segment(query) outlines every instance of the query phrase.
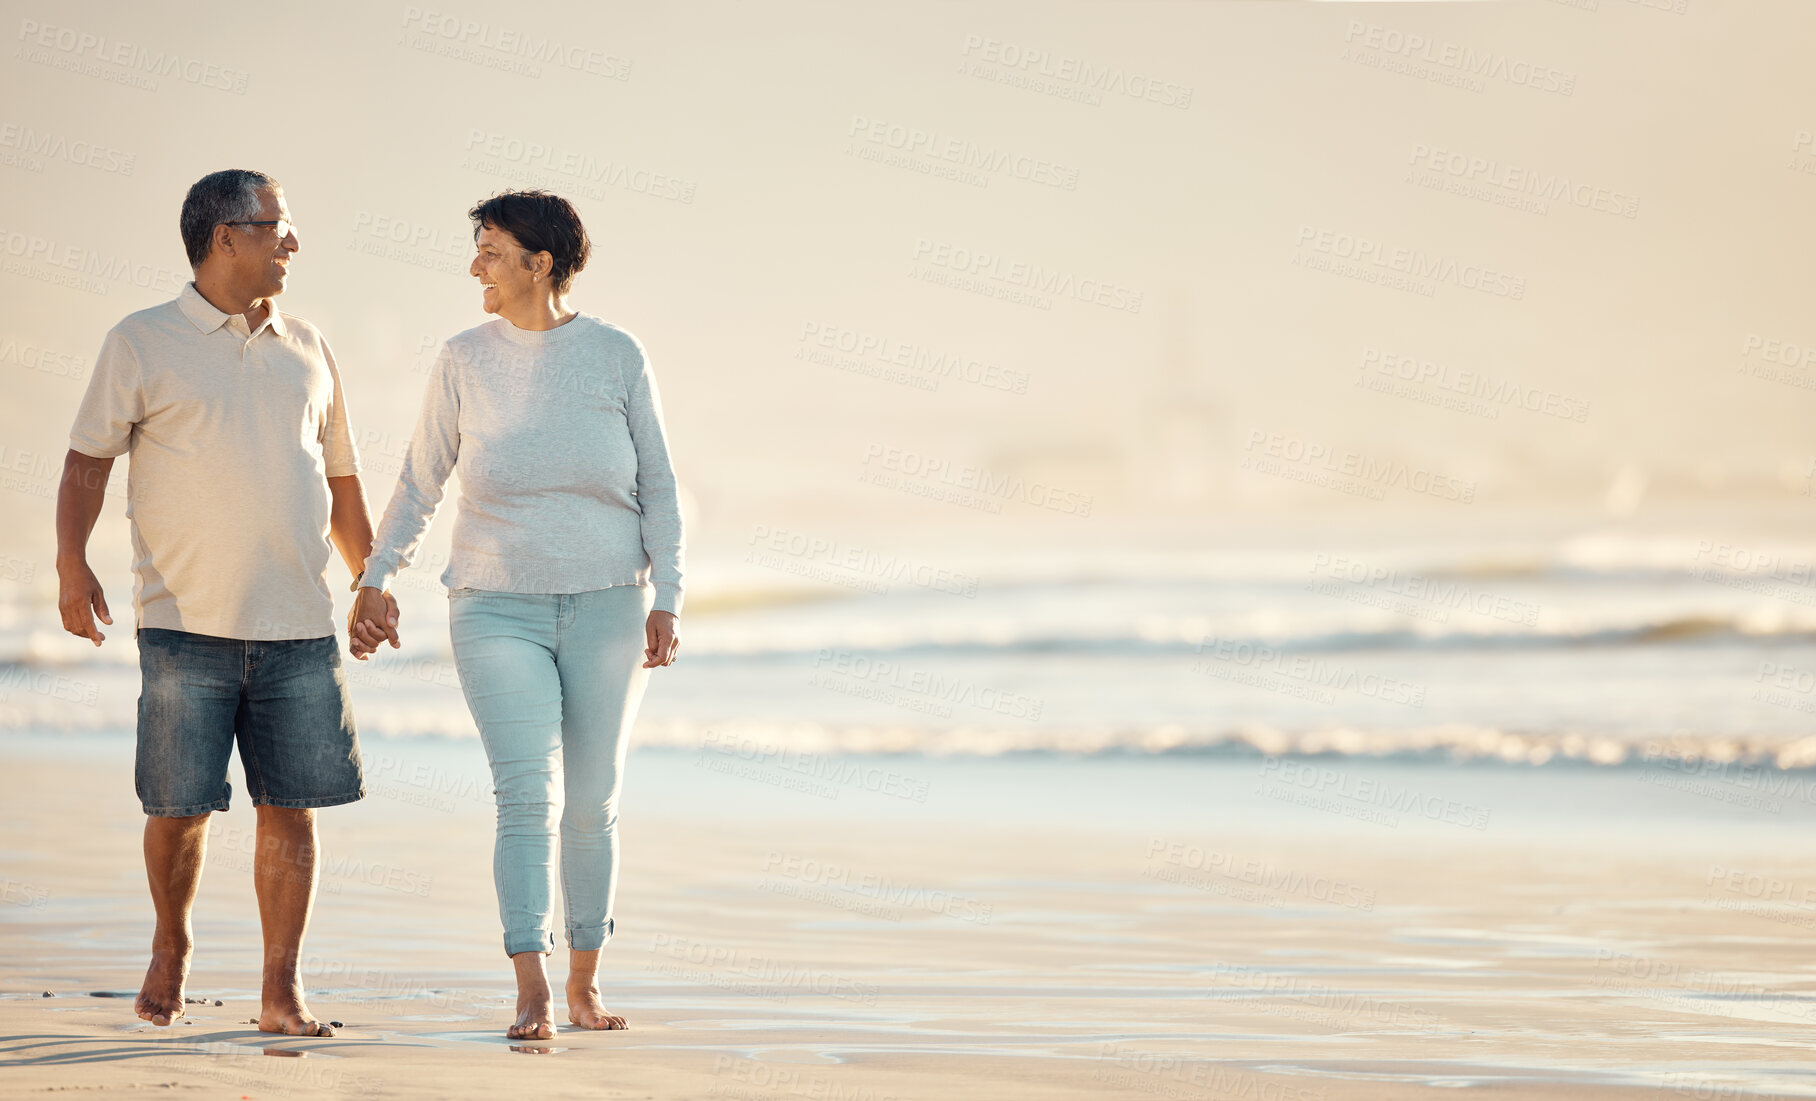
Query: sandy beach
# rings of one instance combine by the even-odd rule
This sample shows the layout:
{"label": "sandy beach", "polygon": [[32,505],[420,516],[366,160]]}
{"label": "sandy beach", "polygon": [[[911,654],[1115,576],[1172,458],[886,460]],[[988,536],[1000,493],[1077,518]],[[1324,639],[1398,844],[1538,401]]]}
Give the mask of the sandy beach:
{"label": "sandy beach", "polygon": [[505,1041],[510,992],[489,879],[490,813],[476,744],[447,739],[375,739],[366,746],[371,798],[322,816],[321,892],[306,949],[311,1007],[346,1026],[335,1039],[287,1039],[252,1029],[258,938],[249,877],[251,815],[242,793],[211,829],[187,1019],[160,1030],[131,1015],[150,931],[130,788],[130,741],[116,736],[10,734],[3,745],[7,773],[25,777],[3,823],[7,905],[0,907],[0,1025],[10,1094],[179,1087],[183,1096],[556,1096],[773,1098],[1058,1097],[1349,1099],[1422,1096],[1432,1087],[1489,1087],[1497,1097],[1816,1096],[1807,1047],[1816,1015],[1816,858],[1785,856],[1782,835],[1816,819],[1805,788],[1766,792],[1745,775],[1634,768],[1528,768],[1235,757],[944,759],[914,756],[753,761],[711,748],[634,754],[624,814],[626,868],[604,978],[608,1006],[631,1021],[626,1033],[562,1032],[545,1044]]}

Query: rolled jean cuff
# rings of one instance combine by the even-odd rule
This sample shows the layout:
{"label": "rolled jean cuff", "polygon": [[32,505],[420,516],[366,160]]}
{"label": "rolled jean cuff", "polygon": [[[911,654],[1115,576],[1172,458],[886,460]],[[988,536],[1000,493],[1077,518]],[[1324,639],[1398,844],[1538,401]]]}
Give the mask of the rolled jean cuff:
{"label": "rolled jean cuff", "polygon": [[508,957],[524,952],[537,952],[543,955],[552,954],[555,944],[553,934],[546,931],[530,931],[526,932],[507,932],[504,936],[504,948]]}
{"label": "rolled jean cuff", "polygon": [[599,951],[611,937],[614,929],[614,919],[608,919],[601,925],[591,925],[583,927],[568,926],[567,939],[571,951]]}
{"label": "rolled jean cuff", "polygon": [[146,816],[167,818],[190,817],[217,811],[225,811],[229,809],[229,802],[226,798],[209,803],[202,803],[184,807],[154,807],[144,804],[143,811]]}
{"label": "rolled jean cuff", "polygon": [[367,794],[363,786],[359,790],[343,794],[310,798],[292,799],[256,796],[251,800],[255,806],[271,806],[283,809],[316,809],[348,804],[363,799]]}

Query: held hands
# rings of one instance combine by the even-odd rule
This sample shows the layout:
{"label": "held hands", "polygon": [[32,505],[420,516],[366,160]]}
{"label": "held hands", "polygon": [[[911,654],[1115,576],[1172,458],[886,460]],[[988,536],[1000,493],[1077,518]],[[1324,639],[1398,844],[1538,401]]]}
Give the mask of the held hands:
{"label": "held hands", "polygon": [[102,623],[111,626],[112,622],[101,586],[91,569],[85,562],[67,564],[59,563],[59,609],[64,628],[74,635],[91,639],[99,647],[105,637],[94,622],[97,616]]}
{"label": "held hands", "polygon": [[672,665],[675,661],[678,649],[678,637],[677,633],[678,617],[669,611],[651,610],[646,621],[646,659],[642,667],[647,668]]}
{"label": "held hands", "polygon": [[[392,594],[363,586],[359,591],[349,615],[349,651],[360,660],[365,660],[387,640],[395,650],[400,644],[396,628],[399,621],[398,607]],[[645,668],[673,665],[678,651],[677,616],[667,611],[651,611],[646,622]]]}
{"label": "held hands", "polygon": [[398,606],[392,594],[369,587],[360,587],[348,617],[349,652],[363,662],[386,640],[395,649],[401,646],[396,628],[399,621]]}

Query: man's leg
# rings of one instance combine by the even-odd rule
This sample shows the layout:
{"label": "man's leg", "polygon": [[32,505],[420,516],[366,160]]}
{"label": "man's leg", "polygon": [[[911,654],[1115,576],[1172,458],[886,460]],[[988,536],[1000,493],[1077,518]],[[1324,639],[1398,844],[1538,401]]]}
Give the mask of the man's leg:
{"label": "man's leg", "polygon": [[336,638],[248,642],[247,689],[239,723],[239,749],[259,819],[254,873],[264,937],[260,1030],[302,1036],[333,1036],[332,1027],[313,1018],[305,1005],[298,958],[314,900],[317,877],[316,808],[353,802],[364,795],[358,743]]}
{"label": "man's leg", "polygon": [[184,1014],[184,985],[193,948],[191,913],[205,853],[207,825],[211,811],[228,809],[231,788],[226,779],[241,685],[242,643],[177,631],[144,628],[136,632],[142,675],[135,757],[135,786],[147,819],[142,843],[155,919],[151,962],[135,1007],[140,1018],[165,1026]]}
{"label": "man's leg", "polygon": [[184,1013],[184,986],[193,950],[191,913],[205,853],[208,812],[184,817],[147,817],[143,840],[144,855],[155,916],[151,961],[134,1008],[139,1017],[161,1027],[170,1024]]}
{"label": "man's leg", "polygon": [[299,965],[300,947],[310,918],[317,881],[315,810],[258,805],[257,846],[254,874],[264,942],[260,1030],[295,1035],[333,1036],[332,1027],[313,1018],[305,1005]]}

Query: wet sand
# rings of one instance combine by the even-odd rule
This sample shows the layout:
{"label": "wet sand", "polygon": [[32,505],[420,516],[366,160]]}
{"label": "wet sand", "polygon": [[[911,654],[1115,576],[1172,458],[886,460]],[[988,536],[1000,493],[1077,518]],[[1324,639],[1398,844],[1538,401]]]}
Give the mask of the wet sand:
{"label": "wet sand", "polygon": [[255,1030],[258,928],[249,878],[252,814],[236,781],[235,809],[216,817],[199,905],[189,1017],[158,1029],[131,1014],[150,934],[127,738],[11,735],[0,746],[8,782],[0,936],[0,1058],[12,1096],[70,1087],[203,1089],[197,1096],[899,1097],[1402,1098],[1444,1087],[1508,1098],[1816,1096],[1816,857],[1795,843],[1816,819],[1816,796],[1745,773],[1184,758],[754,758],[717,750],[634,753],[623,813],[625,867],[602,987],[631,1030],[507,1042],[512,997],[490,881],[490,808],[477,744],[433,739],[368,742],[368,800],[322,814],[321,892],[306,951],[311,1009],[346,1026],[335,1039],[278,1038]]}

